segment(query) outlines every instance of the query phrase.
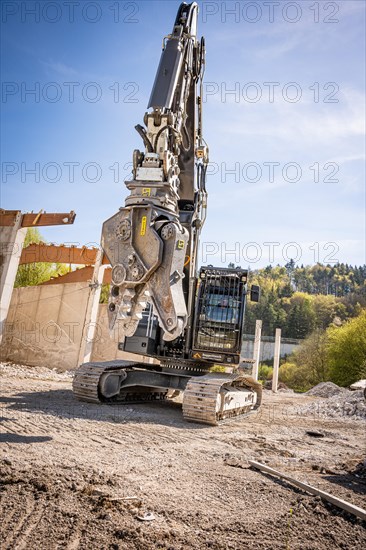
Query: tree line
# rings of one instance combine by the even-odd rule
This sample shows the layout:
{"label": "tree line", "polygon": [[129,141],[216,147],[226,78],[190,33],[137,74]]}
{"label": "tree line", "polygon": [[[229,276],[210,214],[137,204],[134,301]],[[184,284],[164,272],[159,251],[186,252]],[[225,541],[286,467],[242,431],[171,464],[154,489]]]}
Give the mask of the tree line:
{"label": "tree line", "polygon": [[[261,289],[261,298],[258,304],[247,302],[244,332],[254,334],[256,319],[261,319],[263,323],[263,335],[273,336],[276,328],[282,328],[282,337],[304,339],[316,329],[325,329],[332,324],[340,326],[348,319],[358,316],[366,306],[366,265],[360,266],[354,266],[343,263],[332,265],[317,264],[312,266],[297,266],[292,260],[284,266],[270,266],[249,272],[249,285],[258,284]],[[228,267],[235,267],[231,263]]]}

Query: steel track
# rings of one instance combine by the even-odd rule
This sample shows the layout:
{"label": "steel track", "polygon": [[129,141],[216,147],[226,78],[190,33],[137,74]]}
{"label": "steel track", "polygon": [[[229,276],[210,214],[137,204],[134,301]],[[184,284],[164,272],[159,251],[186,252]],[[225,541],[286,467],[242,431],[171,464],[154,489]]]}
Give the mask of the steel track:
{"label": "steel track", "polygon": [[[183,415],[186,420],[211,425],[216,425],[230,419],[249,414],[260,406],[262,391],[262,386],[253,379],[239,373],[228,374],[224,373],[211,373],[201,376],[194,376],[190,378],[184,392],[183,403]],[[153,391],[133,391],[133,387],[126,388],[117,396],[110,398],[103,398],[99,391],[99,381],[102,375],[109,371],[123,371],[128,368],[142,368],[141,363],[125,361],[111,361],[100,363],[88,363],[81,365],[75,373],[73,381],[73,394],[80,400],[90,403],[124,404],[141,403],[164,400],[168,392],[159,390]],[[224,399],[221,399],[221,408],[218,404],[225,391],[231,388],[250,390],[257,394],[257,401],[255,405],[251,403],[232,409],[225,409]]]}

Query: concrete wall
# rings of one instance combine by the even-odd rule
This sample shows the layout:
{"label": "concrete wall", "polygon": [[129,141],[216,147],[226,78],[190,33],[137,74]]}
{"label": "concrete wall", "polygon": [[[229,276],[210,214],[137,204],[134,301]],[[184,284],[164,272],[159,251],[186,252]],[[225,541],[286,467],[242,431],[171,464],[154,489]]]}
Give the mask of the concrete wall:
{"label": "concrete wall", "polygon": [[[85,320],[87,301],[90,289],[85,282],[75,283],[44,285],[14,289],[5,327],[3,341],[0,347],[0,359],[4,361],[8,360],[23,364],[42,366],[64,370],[75,370],[79,365],[79,356],[82,340],[85,336],[87,327]],[[98,316],[91,358],[92,361],[105,361],[117,359],[146,362],[154,362],[149,358],[118,351],[118,343],[123,339],[118,333],[118,327],[110,337],[108,325],[107,304],[99,304]]]}
{"label": "concrete wall", "polygon": [[0,233],[0,280],[2,279],[4,271],[7,267],[7,258],[11,255],[13,251],[14,241],[14,226],[6,226],[1,228]]}
{"label": "concrete wall", "polygon": [[[261,341],[260,354],[260,361],[272,360],[274,356],[274,338],[270,337],[262,337]],[[280,358],[290,354],[301,344],[301,340],[281,338],[281,342],[280,353]],[[253,358],[254,336],[246,334],[243,337],[243,343],[241,356],[247,358]]]}
{"label": "concrete wall", "polygon": [[3,334],[12,296],[12,294],[22,248],[26,234],[26,228],[21,228],[22,216],[21,212],[18,212],[14,220],[14,224],[10,226],[0,226],[0,343],[2,342]]}
{"label": "concrete wall", "polygon": [[65,370],[73,369],[77,366],[81,340],[83,332],[85,312],[90,287],[83,282],[60,285],[50,285],[19,288],[14,289],[5,327],[3,341],[0,347],[0,358],[20,363],[50,367]]}

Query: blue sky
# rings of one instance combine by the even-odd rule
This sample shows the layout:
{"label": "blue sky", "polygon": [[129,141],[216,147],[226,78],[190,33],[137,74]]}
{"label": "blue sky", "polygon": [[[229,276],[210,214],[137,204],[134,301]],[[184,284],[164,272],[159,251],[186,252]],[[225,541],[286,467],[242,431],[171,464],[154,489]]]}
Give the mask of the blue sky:
{"label": "blue sky", "polygon": [[[201,262],[225,266],[231,261],[254,269],[272,263],[285,263],[291,256],[301,263],[344,261],[351,264],[365,263],[365,149],[364,129],[365,111],[365,1],[303,2],[200,2],[199,33],[206,37],[207,59],[204,94],[204,131],[210,150],[208,218],[202,235]],[[102,222],[123,206],[127,192],[122,180],[129,175],[133,149],[141,147],[141,141],[133,126],[142,122],[160,55],[162,37],[170,32],[180,2],[170,1],[108,1],[96,2],[2,2],[2,162],[1,207],[29,211],[77,211],[74,226],[41,229],[47,241],[58,243],[99,243]]]}

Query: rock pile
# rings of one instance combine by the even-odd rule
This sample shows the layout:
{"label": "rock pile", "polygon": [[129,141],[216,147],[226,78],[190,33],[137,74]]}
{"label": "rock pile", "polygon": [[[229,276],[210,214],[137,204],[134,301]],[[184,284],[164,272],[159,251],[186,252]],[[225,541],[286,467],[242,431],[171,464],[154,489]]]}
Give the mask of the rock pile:
{"label": "rock pile", "polygon": [[348,391],[347,389],[339,387],[339,386],[332,382],[328,381],[329,382],[324,382],[320,383],[309,390],[304,394],[317,397],[328,398]]}
{"label": "rock pile", "polygon": [[[301,406],[296,411],[302,415],[313,415],[322,418],[340,418],[356,420],[366,420],[366,403],[362,390],[352,391],[342,388],[336,387],[340,390],[324,398],[325,391],[321,389],[322,395],[323,398]],[[309,390],[308,395],[315,395],[309,392],[313,390]],[[326,382],[327,385],[332,383]]]}
{"label": "rock pile", "polygon": [[19,364],[8,362],[0,362],[0,375],[5,375],[12,378],[27,378],[31,379],[52,380],[56,381],[63,380],[72,379],[73,373],[69,371],[62,372],[58,372],[55,368],[49,368],[38,366],[21,365]]}

